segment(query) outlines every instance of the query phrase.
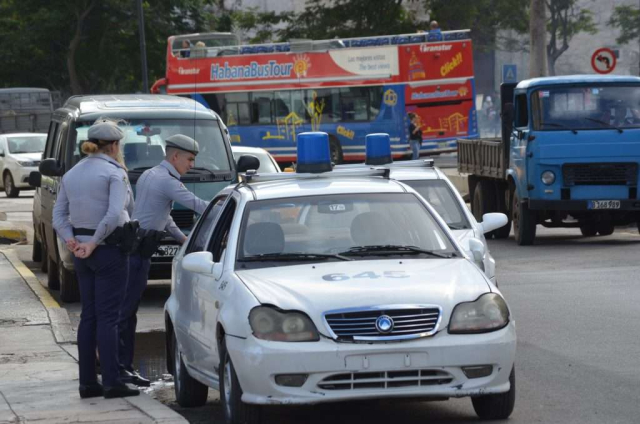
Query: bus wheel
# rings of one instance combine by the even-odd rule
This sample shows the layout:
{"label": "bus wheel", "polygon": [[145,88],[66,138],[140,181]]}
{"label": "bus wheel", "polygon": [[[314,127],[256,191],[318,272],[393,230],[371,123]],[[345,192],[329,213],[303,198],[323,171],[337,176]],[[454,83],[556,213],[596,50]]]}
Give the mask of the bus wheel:
{"label": "bus wheel", "polygon": [[335,137],[331,136],[330,139],[330,151],[331,161],[335,164],[341,164],[343,161],[343,152],[340,143]]}

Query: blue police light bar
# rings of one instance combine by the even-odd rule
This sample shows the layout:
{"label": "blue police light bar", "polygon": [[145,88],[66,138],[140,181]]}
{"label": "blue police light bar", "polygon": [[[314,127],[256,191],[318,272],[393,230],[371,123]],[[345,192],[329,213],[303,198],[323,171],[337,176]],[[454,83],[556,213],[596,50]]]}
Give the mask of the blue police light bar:
{"label": "blue police light bar", "polygon": [[365,165],[385,165],[393,162],[391,151],[390,139],[389,134],[383,133],[366,134],[365,141],[365,152],[366,150],[365,161]]}
{"label": "blue police light bar", "polygon": [[319,173],[332,171],[332,166],[330,152],[329,138],[327,133],[323,132],[304,132],[297,135],[297,160],[296,173]]}

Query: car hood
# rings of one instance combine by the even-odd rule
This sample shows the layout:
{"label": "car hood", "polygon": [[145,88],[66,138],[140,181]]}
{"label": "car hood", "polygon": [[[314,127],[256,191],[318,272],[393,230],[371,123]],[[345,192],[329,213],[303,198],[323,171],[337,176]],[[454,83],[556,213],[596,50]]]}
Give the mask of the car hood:
{"label": "car hood", "polygon": [[40,161],[42,157],[42,153],[20,153],[14,154],[12,153],[11,155],[15,160],[20,161]]}
{"label": "car hood", "polygon": [[448,315],[456,304],[463,301],[471,301],[491,290],[484,276],[475,265],[465,258],[455,259],[386,259],[333,262],[244,270],[235,270],[238,276],[261,303],[274,305],[285,310],[299,310],[317,318],[327,311],[339,309],[398,304],[434,304],[443,307],[443,318]]}
{"label": "car hood", "polygon": [[468,252],[469,250],[469,239],[475,237],[474,229],[464,229],[462,230],[453,230],[451,231],[456,239],[464,249]]}

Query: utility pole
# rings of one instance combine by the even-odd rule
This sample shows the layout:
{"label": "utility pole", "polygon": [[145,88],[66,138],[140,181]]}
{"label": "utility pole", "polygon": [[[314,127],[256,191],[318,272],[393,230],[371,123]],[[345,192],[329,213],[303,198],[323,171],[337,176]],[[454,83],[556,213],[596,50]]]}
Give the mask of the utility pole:
{"label": "utility pole", "polygon": [[138,20],[139,31],[140,47],[141,60],[142,70],[142,93],[149,93],[148,72],[147,67],[146,44],[145,40],[144,19],[142,0],[137,0]]}
{"label": "utility pole", "polygon": [[546,23],[545,0],[530,0],[530,61],[529,66],[530,74],[530,78],[539,77],[548,75],[547,57],[546,50]]}

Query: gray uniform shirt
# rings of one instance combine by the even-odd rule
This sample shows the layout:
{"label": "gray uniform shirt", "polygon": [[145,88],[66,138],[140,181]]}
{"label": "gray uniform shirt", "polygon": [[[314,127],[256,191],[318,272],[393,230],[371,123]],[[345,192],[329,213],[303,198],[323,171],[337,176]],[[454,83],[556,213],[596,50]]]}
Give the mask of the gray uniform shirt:
{"label": "gray uniform shirt", "polygon": [[91,154],[82,160],[68,172],[64,176],[58,188],[58,194],[53,211],[53,225],[56,232],[65,242],[74,237],[73,228],[95,229],[95,234],[91,236],[79,236],[75,238],[81,242],[91,241],[99,244],[118,227],[129,221],[134,205],[132,192],[125,169],[114,159],[104,154]]}
{"label": "gray uniform shirt", "polygon": [[177,202],[199,214],[204,212],[208,204],[189,191],[180,180],[180,174],[170,163],[165,160],[158,165],[144,172],[136,183],[136,202],[132,218],[138,221],[142,229],[159,231],[166,230],[177,240],[181,241],[185,236],[175,223],[170,215],[173,202]]}

